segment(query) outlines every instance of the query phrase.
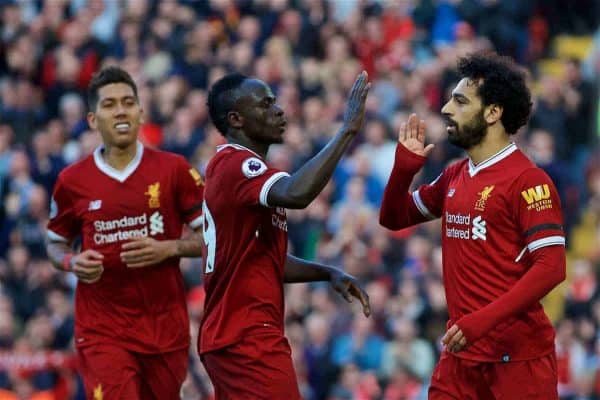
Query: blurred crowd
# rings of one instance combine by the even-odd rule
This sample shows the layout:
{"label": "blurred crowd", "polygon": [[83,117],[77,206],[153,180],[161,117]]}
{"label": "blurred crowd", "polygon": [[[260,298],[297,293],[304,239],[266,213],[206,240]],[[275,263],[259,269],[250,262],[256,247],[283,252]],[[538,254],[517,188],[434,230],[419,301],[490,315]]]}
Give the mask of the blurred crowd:
{"label": "blurred crowd", "polygon": [[[356,75],[365,68],[372,82],[364,130],[335,172],[332,182],[307,209],[288,211],[291,253],[340,266],[363,281],[371,298],[373,315],[366,320],[357,306],[342,303],[326,284],[297,284],[286,287],[286,327],[303,396],[309,400],[424,400],[430,374],[439,354],[447,316],[441,276],[440,223],[435,222],[393,233],[378,226],[378,209],[393,162],[399,124],[413,111],[426,120],[428,139],[437,144],[414,185],[432,180],[448,162],[464,155],[445,141],[445,125],[438,112],[458,78],[453,67],[459,55],[490,48],[511,56],[527,69],[536,104],[529,124],[514,140],[552,177],[560,192],[568,237],[568,280],[545,299],[546,311],[556,325],[561,399],[600,399],[600,151],[598,146],[600,53],[599,6],[595,0],[176,0],[0,0],[0,399],[83,399],[72,350],[74,277],[54,270],[45,255],[45,230],[52,187],[61,169],[89,154],[101,142],[98,134],[89,130],[86,121],[85,89],[94,71],[103,65],[119,64],[133,75],[146,116],[140,138],[146,145],[182,154],[202,172],[223,138],[208,121],[206,104],[208,86],[227,72],[238,71],[270,83],[289,120],[284,144],[271,147],[269,162],[290,173],[321,148],[338,128],[348,91]],[[183,259],[181,267],[186,283],[194,344],[204,297],[200,260]],[[564,34],[594,37],[587,56],[559,58],[557,70],[544,70],[542,60],[554,57],[552,40]],[[183,399],[211,399],[212,388],[191,344],[189,377],[183,388]]]}

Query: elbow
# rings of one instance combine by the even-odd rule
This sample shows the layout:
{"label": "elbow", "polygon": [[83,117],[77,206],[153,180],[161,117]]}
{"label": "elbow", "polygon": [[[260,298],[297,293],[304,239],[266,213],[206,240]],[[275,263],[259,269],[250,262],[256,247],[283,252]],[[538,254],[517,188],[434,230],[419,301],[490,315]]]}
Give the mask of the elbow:
{"label": "elbow", "polygon": [[285,207],[291,209],[303,209],[307,207],[317,195],[313,196],[305,191],[299,192],[288,191],[286,198]]}
{"label": "elbow", "polygon": [[380,215],[379,219],[379,223],[381,226],[386,228],[390,230],[397,230],[401,228],[402,227],[397,224],[394,224],[393,222],[389,220],[385,217],[381,215]]}
{"label": "elbow", "polygon": [[401,224],[397,223],[393,217],[391,216],[394,214],[390,213],[382,204],[379,215],[379,223],[381,226],[391,230],[398,230],[402,228]]}
{"label": "elbow", "polygon": [[566,280],[566,266],[564,263],[563,266],[562,264],[557,272],[555,286],[559,286],[558,285]]}

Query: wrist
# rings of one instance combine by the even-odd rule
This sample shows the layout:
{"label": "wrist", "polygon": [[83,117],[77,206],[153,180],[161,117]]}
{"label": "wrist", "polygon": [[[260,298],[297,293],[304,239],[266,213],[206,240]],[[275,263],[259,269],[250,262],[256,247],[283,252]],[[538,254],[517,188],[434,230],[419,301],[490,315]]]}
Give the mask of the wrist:
{"label": "wrist", "polygon": [[62,264],[62,269],[65,271],[69,272],[73,271],[74,258],[74,254],[70,253],[68,253],[63,257]]}
{"label": "wrist", "polygon": [[344,274],[345,273],[341,270],[337,268],[330,266],[326,266],[325,269],[329,277],[329,280],[332,281],[336,280],[336,279]]}
{"label": "wrist", "polygon": [[174,257],[179,257],[180,253],[179,240],[172,240],[166,242],[167,246],[166,252],[167,256],[167,258]]}

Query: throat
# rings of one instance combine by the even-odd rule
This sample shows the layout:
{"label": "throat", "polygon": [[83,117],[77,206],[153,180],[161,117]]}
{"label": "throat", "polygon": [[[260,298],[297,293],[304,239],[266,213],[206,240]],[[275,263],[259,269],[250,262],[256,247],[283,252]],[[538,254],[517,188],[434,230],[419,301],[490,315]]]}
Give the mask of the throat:
{"label": "throat", "polygon": [[127,148],[123,149],[115,147],[115,146],[104,148],[101,153],[103,159],[109,166],[118,171],[123,171],[132,161],[135,157],[137,152],[137,145],[135,145],[131,148]]}

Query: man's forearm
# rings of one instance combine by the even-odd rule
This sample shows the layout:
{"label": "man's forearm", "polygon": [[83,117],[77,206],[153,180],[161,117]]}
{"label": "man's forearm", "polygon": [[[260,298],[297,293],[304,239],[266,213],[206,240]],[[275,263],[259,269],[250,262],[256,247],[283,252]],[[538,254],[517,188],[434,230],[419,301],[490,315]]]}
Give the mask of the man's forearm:
{"label": "man's forearm", "polygon": [[539,301],[551,290],[565,279],[565,250],[563,246],[549,246],[535,251],[536,259],[533,265],[516,283],[512,288],[494,301],[477,311],[460,318],[456,323],[463,332],[469,343],[474,341],[483,336],[501,322],[526,310]]}
{"label": "man's forearm", "polygon": [[305,208],[320,193],[330,179],[337,164],[347,148],[352,141],[355,135],[342,128],[337,133],[335,137],[316,155],[308,161],[292,175],[286,181],[285,187],[283,189],[287,194],[291,202],[285,205],[286,208]]}
{"label": "man's forearm", "polygon": [[179,239],[174,241],[174,245],[175,249],[174,256],[181,257],[198,257],[202,255],[203,237],[201,231],[195,231],[188,237]]}
{"label": "man's forearm", "polygon": [[64,264],[65,258],[68,255],[72,255],[74,252],[71,246],[64,242],[49,242],[46,247],[47,255],[49,259],[52,263],[54,267],[58,269],[63,270],[67,269]]}
{"label": "man's forearm", "polygon": [[412,225],[426,220],[414,204],[411,193],[408,191],[414,176],[424,164],[424,158],[410,153],[403,145],[398,144],[396,149],[394,166],[385,188],[379,215],[379,224],[391,230],[398,230]]}
{"label": "man's forearm", "polygon": [[336,268],[329,266],[301,259],[292,255],[288,254],[286,260],[284,274],[284,283],[295,283],[321,281],[329,281],[331,276],[331,272],[336,270]]}

